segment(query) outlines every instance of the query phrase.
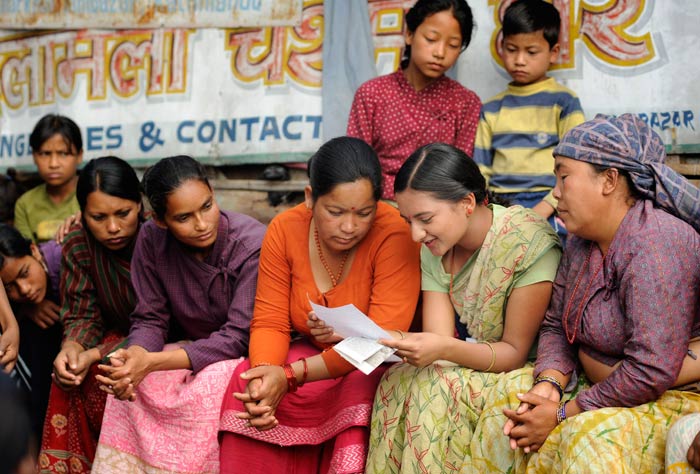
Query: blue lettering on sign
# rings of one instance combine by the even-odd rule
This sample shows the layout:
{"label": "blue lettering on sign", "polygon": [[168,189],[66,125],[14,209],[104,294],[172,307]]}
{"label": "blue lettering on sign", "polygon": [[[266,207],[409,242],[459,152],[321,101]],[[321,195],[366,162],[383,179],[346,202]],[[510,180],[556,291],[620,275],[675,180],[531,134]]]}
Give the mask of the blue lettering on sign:
{"label": "blue lettering on sign", "polygon": [[116,126],[111,126],[107,128],[106,136],[108,140],[107,149],[116,149],[121,146],[123,141],[121,131],[121,125],[114,125]]}
{"label": "blue lettering on sign", "polygon": [[28,134],[19,134],[17,135],[4,135],[0,136],[0,158],[11,158],[16,157],[18,158],[30,153],[30,148],[28,142]]}
{"label": "blue lettering on sign", "polygon": [[637,114],[641,119],[650,126],[662,130],[666,130],[673,127],[678,128],[685,128],[696,131],[694,123],[695,117],[692,110],[685,110],[681,111],[653,112],[648,114],[646,113]]}
{"label": "blue lettering on sign", "polygon": [[230,141],[234,142],[236,139],[236,119],[231,119],[229,127],[229,122],[222,120],[220,123],[219,137],[218,139],[219,143],[223,142],[223,137],[224,133],[226,133]]}
{"label": "blue lettering on sign", "polygon": [[194,139],[190,136],[185,136],[184,131],[185,128],[189,129],[194,127],[195,123],[194,121],[188,120],[189,121],[184,121],[178,126],[177,131],[177,138],[179,142],[186,143],[192,143]]}
{"label": "blue lettering on sign", "polygon": [[123,141],[121,125],[114,125],[106,127],[99,126],[86,128],[86,151],[96,151],[116,149],[122,145]]}
{"label": "blue lettering on sign", "polygon": [[236,9],[247,11],[247,10],[251,10],[260,11],[261,9],[261,0],[235,0],[234,7]]}
{"label": "blue lettering on sign", "polygon": [[292,115],[294,116],[289,116],[284,120],[282,128],[283,133],[286,138],[292,140],[300,140],[302,135],[301,132],[293,133],[290,130],[290,125],[294,122],[302,122],[303,118],[301,115]]}
{"label": "blue lettering on sign", "polygon": [[313,133],[312,138],[316,139],[320,137],[320,128],[322,117],[320,116],[307,116],[305,121],[313,123],[314,125]]}
{"label": "blue lettering on sign", "polygon": [[249,117],[245,118],[241,118],[239,122],[240,122],[240,124],[246,127],[246,139],[247,141],[251,141],[252,129],[252,125],[257,123],[261,120],[260,119],[259,117]]}
{"label": "blue lettering on sign", "polygon": [[286,117],[264,116],[243,117],[236,119],[224,119],[217,122],[212,120],[206,120],[199,122],[191,120],[185,120],[179,123],[176,128],[176,138],[181,143],[189,144],[194,142],[208,144],[214,142],[223,143],[265,141],[315,139],[320,138],[322,117],[314,115],[291,115]]}
{"label": "blue lettering on sign", "polygon": [[[133,13],[134,9],[134,0],[72,0],[69,4],[71,13],[82,14],[93,14],[97,13],[108,14],[126,14]],[[52,2],[43,2],[48,3]]]}
{"label": "blue lettering on sign", "polygon": [[216,134],[216,130],[215,125],[213,121],[205,121],[199,126],[197,136],[200,142],[205,143],[210,143],[213,139],[214,135]]}
{"label": "blue lettering on sign", "polygon": [[260,137],[260,141],[265,141],[268,136],[271,135],[276,139],[280,139],[280,135],[278,125],[277,127],[277,122],[275,117],[265,117],[263,124],[262,131]]}

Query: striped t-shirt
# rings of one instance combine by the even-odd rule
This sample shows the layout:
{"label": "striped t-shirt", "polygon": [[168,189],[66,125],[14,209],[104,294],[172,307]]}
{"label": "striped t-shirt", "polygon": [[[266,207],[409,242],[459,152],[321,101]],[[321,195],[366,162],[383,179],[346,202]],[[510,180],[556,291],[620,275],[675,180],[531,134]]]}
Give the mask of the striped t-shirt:
{"label": "striped t-shirt", "polygon": [[[509,84],[507,90],[490,99],[483,106],[475,144],[474,158],[489,181],[489,188],[496,193],[510,193],[548,191],[555,186],[552,151],[567,131],[585,120],[579,100],[574,93],[551,78],[543,81],[525,86]],[[550,195],[546,200],[556,208],[556,203]]]}

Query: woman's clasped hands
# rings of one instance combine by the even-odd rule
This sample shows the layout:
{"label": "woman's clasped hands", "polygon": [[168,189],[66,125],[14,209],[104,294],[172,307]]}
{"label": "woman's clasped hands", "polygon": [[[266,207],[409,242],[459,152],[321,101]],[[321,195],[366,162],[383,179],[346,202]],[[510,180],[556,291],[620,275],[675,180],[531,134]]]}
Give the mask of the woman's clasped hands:
{"label": "woman's clasped hands", "polygon": [[262,431],[276,427],[279,423],[275,416],[275,412],[281,400],[287,392],[287,382],[284,370],[281,366],[269,365],[262,365],[250,369],[241,374],[241,378],[248,381],[245,393],[234,392],[233,396],[244,404],[245,411],[237,413],[238,419],[247,420],[249,426]]}
{"label": "woman's clasped hands", "polygon": [[[504,413],[508,419],[503,427],[503,433],[510,438],[510,448],[515,449],[522,448],[525,453],[535,452],[539,450],[549,435],[556,427],[558,423],[557,411],[560,406],[560,393],[554,385],[548,382],[536,383],[526,394],[518,393],[517,397],[521,402],[516,410],[504,409]],[[570,401],[569,406],[569,416],[572,416],[578,407],[575,401]]]}
{"label": "woman's clasped hands", "polygon": [[114,395],[116,399],[123,400],[134,401],[136,398],[135,390],[138,385],[150,371],[148,357],[150,353],[140,346],[132,346],[127,349],[119,349],[109,355],[110,365],[100,364],[98,367],[104,375],[97,375],[96,380],[101,383],[100,389],[110,394]]}

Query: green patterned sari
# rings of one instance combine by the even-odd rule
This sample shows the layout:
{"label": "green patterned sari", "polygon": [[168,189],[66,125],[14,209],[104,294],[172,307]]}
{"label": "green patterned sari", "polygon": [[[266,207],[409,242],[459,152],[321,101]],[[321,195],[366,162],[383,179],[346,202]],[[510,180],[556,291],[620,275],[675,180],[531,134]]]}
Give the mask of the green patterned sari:
{"label": "green patterned sari", "polygon": [[[413,472],[419,473],[458,472],[466,465],[470,465],[471,445],[480,416],[499,380],[508,375],[486,372],[438,362],[421,369],[407,364],[397,364],[386,372],[377,391],[373,407],[369,452],[366,473],[386,473]],[[493,223],[475,260],[471,272],[459,272],[453,284],[453,305],[461,323],[465,325],[470,335],[478,341],[498,342],[503,334],[505,310],[508,297],[517,279],[551,248],[559,245],[557,236],[548,224],[531,210],[516,206],[505,209],[492,206],[494,213]]]}

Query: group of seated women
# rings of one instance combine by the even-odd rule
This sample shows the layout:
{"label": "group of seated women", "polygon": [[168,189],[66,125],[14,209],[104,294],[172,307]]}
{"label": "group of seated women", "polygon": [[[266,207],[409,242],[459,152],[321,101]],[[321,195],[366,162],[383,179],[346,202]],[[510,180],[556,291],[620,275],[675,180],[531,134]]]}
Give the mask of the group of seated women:
{"label": "group of seated women", "polygon": [[[167,157],[148,169],[141,184],[129,164],[113,156],[90,160],[80,174],[76,195],[83,215],[63,243],[60,257],[12,237],[12,228],[0,228],[0,273],[10,300],[36,304],[58,293],[63,340],[53,365],[53,379],[39,457],[41,472],[355,473],[360,472],[660,472],[663,468],[668,429],[681,416],[699,412],[700,348],[700,191],[664,164],[664,146],[659,136],[634,115],[600,116],[571,130],[554,150],[558,212],[570,235],[564,252],[553,229],[532,210],[493,202],[477,165],[457,148],[437,142],[417,149],[397,173],[394,188],[398,210],[381,200],[381,170],[375,151],[360,139],[341,137],[325,143],[309,160],[304,202],[274,218],[267,229],[250,217],[220,210],[203,166],[188,156]],[[311,302],[334,308],[352,303],[390,335],[380,343],[395,349],[401,363],[381,365],[366,376],[333,349],[344,337],[312,312]],[[676,472],[689,472],[698,425],[691,426],[692,435],[669,463]],[[6,340],[18,331],[3,314],[0,364],[13,365]],[[422,331],[408,332],[421,299]],[[144,213],[140,188],[153,212]],[[19,291],[33,276],[31,292]]]}

